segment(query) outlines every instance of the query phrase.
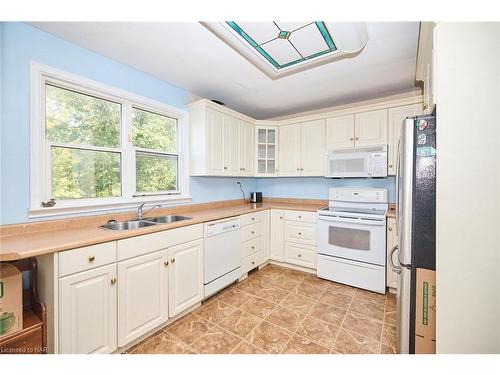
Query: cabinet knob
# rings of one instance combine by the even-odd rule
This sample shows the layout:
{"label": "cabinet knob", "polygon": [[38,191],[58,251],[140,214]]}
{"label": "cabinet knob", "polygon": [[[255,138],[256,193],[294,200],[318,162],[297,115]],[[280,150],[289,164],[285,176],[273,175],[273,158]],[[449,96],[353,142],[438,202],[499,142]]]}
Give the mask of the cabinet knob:
{"label": "cabinet knob", "polygon": [[278,169],[274,170],[277,172],[278,172]]}
{"label": "cabinet knob", "polygon": [[169,264],[169,261],[165,261],[164,264],[166,266],[170,265]]}
{"label": "cabinet knob", "polygon": [[172,265],[175,261],[175,258],[172,258],[171,261]]}
{"label": "cabinet knob", "polygon": [[299,232],[298,231],[298,235],[301,235],[303,233]]}
{"label": "cabinet knob", "polygon": [[284,217],[280,216],[280,220],[284,219],[282,218]]}
{"label": "cabinet knob", "polygon": [[297,171],[301,170],[299,169],[301,168],[297,168]]}
{"label": "cabinet knob", "polygon": [[388,227],[388,231],[392,231],[392,227]]}
{"label": "cabinet knob", "polygon": [[393,168],[393,165],[391,164],[389,164],[389,168]]}
{"label": "cabinet knob", "polygon": [[305,169],[301,168],[301,172],[302,171]]}
{"label": "cabinet knob", "polygon": [[353,141],[355,139],[351,137],[350,140],[351,141]]}
{"label": "cabinet knob", "polygon": [[251,230],[251,234],[254,234],[256,232],[252,231]]}
{"label": "cabinet knob", "polygon": [[299,215],[298,218],[301,219],[303,217]]}
{"label": "cabinet knob", "polygon": [[255,246],[251,246],[252,251],[254,248],[255,250]]}
{"label": "cabinet knob", "polygon": [[301,254],[298,254],[299,259],[301,256]]}
{"label": "cabinet knob", "polygon": [[255,217],[253,217],[250,219],[254,221],[255,219]]}
{"label": "cabinet knob", "polygon": [[252,261],[252,265],[256,264],[255,263],[255,261]]}
{"label": "cabinet knob", "polygon": [[227,170],[227,166],[224,166],[224,170]]}
{"label": "cabinet knob", "polygon": [[243,171],[247,170],[245,169],[247,168],[242,168]]}
{"label": "cabinet knob", "polygon": [[358,141],[359,139],[359,137],[355,137],[355,140]]}
{"label": "cabinet knob", "polygon": [[116,284],[117,280],[114,276],[111,280],[111,283],[112,285]]}
{"label": "cabinet knob", "polygon": [[95,260],[95,256],[89,256],[88,260],[89,262],[93,262]]}

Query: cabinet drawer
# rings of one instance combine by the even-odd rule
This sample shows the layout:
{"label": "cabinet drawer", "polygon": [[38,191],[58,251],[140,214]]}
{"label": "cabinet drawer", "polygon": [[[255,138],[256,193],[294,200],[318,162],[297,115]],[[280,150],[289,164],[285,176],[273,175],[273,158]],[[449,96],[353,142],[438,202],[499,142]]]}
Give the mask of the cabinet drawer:
{"label": "cabinet drawer", "polygon": [[259,266],[261,257],[261,252],[259,251],[257,252],[252,254],[242,259],[241,264],[241,273],[242,275]]}
{"label": "cabinet drawer", "polygon": [[61,277],[75,273],[88,270],[105,265],[113,263],[116,261],[116,241],[84,247],[72,250],[60,252],[59,255],[59,277]]}
{"label": "cabinet drawer", "polygon": [[289,221],[285,221],[285,240],[313,246],[316,246],[316,225],[308,223],[301,223]]}
{"label": "cabinet drawer", "polygon": [[285,210],[285,220],[297,221],[302,222],[312,223],[316,223],[316,212],[302,211],[297,211]]}
{"label": "cabinet drawer", "polygon": [[262,250],[262,241],[263,237],[261,235],[260,237],[252,239],[241,244],[241,257],[242,259],[258,251]]}
{"label": "cabinet drawer", "polygon": [[312,268],[316,268],[316,247],[307,245],[301,245],[289,242],[285,242],[285,262],[298,265],[305,267]]}
{"label": "cabinet drawer", "polygon": [[241,241],[242,243],[254,238],[256,238],[263,235],[263,228],[262,223],[256,223],[249,225],[240,228],[241,234]]}
{"label": "cabinet drawer", "polygon": [[240,216],[240,225],[243,226],[249,225],[255,223],[260,223],[262,220],[262,212],[257,212],[255,213],[254,213],[243,215]]}
{"label": "cabinet drawer", "polygon": [[151,234],[147,234],[135,237],[117,241],[117,257],[119,261],[161,250],[183,243],[189,242],[198,239],[203,238],[203,224],[197,224],[168,230]]}

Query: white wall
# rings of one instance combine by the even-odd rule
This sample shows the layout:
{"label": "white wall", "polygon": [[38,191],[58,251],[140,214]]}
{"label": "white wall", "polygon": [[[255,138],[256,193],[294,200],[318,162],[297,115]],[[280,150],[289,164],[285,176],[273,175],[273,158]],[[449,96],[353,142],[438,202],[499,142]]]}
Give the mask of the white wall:
{"label": "white wall", "polygon": [[500,23],[439,23],[435,30],[437,113],[437,275],[437,353],[500,353],[500,87]]}

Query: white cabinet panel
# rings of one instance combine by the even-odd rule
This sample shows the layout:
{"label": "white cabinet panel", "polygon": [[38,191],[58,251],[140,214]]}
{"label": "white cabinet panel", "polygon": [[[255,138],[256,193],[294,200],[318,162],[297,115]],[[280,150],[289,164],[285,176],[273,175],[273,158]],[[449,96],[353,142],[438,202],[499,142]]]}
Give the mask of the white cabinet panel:
{"label": "white cabinet panel", "polygon": [[199,302],[204,298],[203,269],[203,240],[195,240],[169,249],[170,264],[169,277],[169,310],[171,318]]}
{"label": "white cabinet panel", "polygon": [[300,166],[300,124],[293,124],[280,127],[279,148],[279,176],[296,176],[301,175]]}
{"label": "white cabinet panel", "polygon": [[301,176],[325,176],[325,159],[326,155],[325,140],[325,120],[320,120],[312,121],[301,124],[301,131],[300,136],[301,146],[301,150],[300,154],[301,158]]}
{"label": "white cabinet panel", "polygon": [[118,264],[118,345],[122,346],[139,337],[164,322],[168,319],[168,250],[163,250],[117,263]]}
{"label": "white cabinet panel", "polygon": [[355,147],[360,147],[384,145],[387,145],[387,109],[379,110],[355,114]]}
{"label": "white cabinet panel", "polygon": [[396,169],[398,146],[402,124],[407,117],[413,117],[423,113],[422,103],[392,108],[388,109],[388,175],[396,175]]}
{"label": "white cabinet panel", "polygon": [[245,176],[254,176],[254,151],[255,145],[254,132],[254,128],[253,124],[244,121],[240,121],[239,134],[240,161],[240,175]]}
{"label": "white cabinet panel", "polygon": [[328,150],[349,149],[354,147],[354,115],[346,115],[348,116],[333,117],[326,119],[326,149]]}
{"label": "white cabinet panel", "polygon": [[59,279],[59,353],[70,354],[111,353],[117,348],[117,303],[116,268],[115,263]]}
{"label": "white cabinet panel", "polygon": [[285,241],[291,241],[303,244],[307,244],[312,246],[316,246],[316,225],[314,224],[295,222],[289,221],[285,221],[285,228],[284,233]]}
{"label": "white cabinet panel", "polygon": [[207,175],[223,175],[225,171],[224,158],[223,138],[224,132],[224,127],[223,114],[219,112],[209,109],[207,109]]}
{"label": "white cabinet panel", "polygon": [[[387,218],[387,260],[386,264],[387,270],[387,287],[394,288],[392,289],[397,289],[397,273],[394,272],[391,267],[389,258],[391,250],[397,245],[396,222],[394,218]],[[395,258],[393,262],[398,262]]]}
{"label": "white cabinet panel", "polygon": [[261,126],[255,128],[256,138],[256,148],[255,153],[256,159],[255,172],[256,176],[275,176],[278,172],[278,140],[279,136],[277,127],[271,126]]}
{"label": "white cabinet panel", "polygon": [[279,210],[271,209],[271,220],[270,243],[270,259],[283,262],[284,260],[284,214],[283,210]]}
{"label": "white cabinet panel", "polygon": [[287,241],[285,244],[285,262],[305,267],[312,268],[316,268],[316,247]]}
{"label": "white cabinet panel", "polygon": [[239,146],[239,122],[236,118],[223,114],[224,130],[222,140],[223,148],[224,170],[224,174],[232,176],[237,176],[240,174],[240,170],[239,155],[240,151]]}

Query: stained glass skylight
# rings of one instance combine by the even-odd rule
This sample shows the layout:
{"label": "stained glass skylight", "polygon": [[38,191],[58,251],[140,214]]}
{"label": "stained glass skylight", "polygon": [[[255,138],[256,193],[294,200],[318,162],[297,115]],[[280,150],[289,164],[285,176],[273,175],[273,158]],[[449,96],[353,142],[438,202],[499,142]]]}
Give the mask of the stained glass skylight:
{"label": "stained glass skylight", "polygon": [[242,38],[264,58],[278,70],[284,69],[311,59],[331,53],[336,52],[337,48],[328,29],[323,21],[309,22],[275,22],[263,24],[261,23],[250,23],[230,21],[226,21],[226,24]]}

